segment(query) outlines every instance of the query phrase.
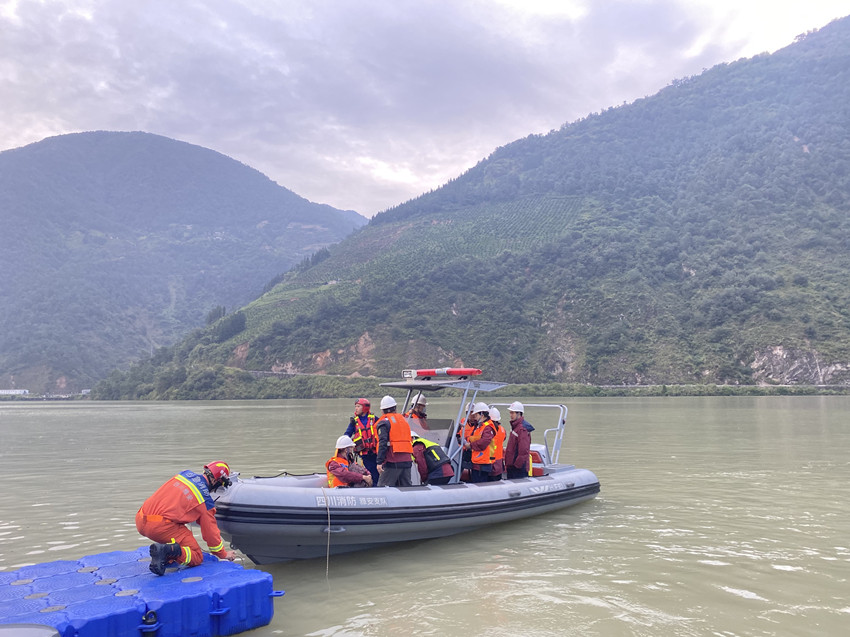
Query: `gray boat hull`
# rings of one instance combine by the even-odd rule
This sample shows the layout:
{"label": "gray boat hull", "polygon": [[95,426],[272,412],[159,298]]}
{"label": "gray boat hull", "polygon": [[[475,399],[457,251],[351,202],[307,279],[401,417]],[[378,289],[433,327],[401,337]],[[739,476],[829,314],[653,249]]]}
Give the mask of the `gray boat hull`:
{"label": "gray boat hull", "polygon": [[568,465],[549,465],[544,476],[477,484],[432,485],[398,488],[329,489],[324,474],[238,479],[216,501],[218,524],[224,538],[258,564],[313,558],[368,549],[398,542],[442,537],[470,531],[493,524],[530,517],[571,506],[596,497],[601,487],[592,471]]}

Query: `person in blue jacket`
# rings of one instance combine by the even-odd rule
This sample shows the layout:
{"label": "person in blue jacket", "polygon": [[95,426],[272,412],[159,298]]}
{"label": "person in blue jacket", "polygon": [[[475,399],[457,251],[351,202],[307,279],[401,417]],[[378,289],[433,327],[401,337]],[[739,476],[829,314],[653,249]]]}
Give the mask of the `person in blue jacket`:
{"label": "person in blue jacket", "polygon": [[377,457],[378,439],[376,426],[377,416],[371,412],[370,402],[364,398],[360,398],[355,402],[354,415],[350,418],[348,426],[343,435],[350,437],[355,442],[355,452],[360,458],[364,466],[372,476],[373,484],[377,485],[379,478],[376,459]]}

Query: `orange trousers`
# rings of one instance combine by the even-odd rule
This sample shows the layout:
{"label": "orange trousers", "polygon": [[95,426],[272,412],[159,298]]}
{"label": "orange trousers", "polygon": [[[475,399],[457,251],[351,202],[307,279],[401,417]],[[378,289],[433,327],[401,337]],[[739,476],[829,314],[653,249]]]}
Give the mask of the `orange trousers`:
{"label": "orange trousers", "polygon": [[[203,553],[200,546],[192,533],[184,524],[180,524],[164,519],[150,519],[139,511],[135,519],[137,529],[140,534],[156,542],[166,544],[174,541],[182,548],[182,559],[180,563],[189,566],[197,566],[203,562]],[[160,516],[151,516],[157,518]]]}

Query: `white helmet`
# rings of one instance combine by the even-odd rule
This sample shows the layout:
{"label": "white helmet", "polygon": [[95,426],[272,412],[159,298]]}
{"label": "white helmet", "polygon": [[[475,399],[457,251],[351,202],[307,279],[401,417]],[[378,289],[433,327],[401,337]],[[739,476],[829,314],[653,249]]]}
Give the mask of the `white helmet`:
{"label": "white helmet", "polygon": [[419,393],[415,398],[413,403],[414,405],[418,405],[427,406],[427,402],[423,394]]}
{"label": "white helmet", "polygon": [[386,395],[381,399],[380,406],[381,409],[387,409],[398,406],[395,399],[388,395]]}
{"label": "white helmet", "polygon": [[501,419],[501,415],[499,410],[498,409],[494,407],[489,410],[489,417],[492,421],[496,422],[500,422]]}
{"label": "white helmet", "polygon": [[475,413],[479,413],[483,412],[489,414],[489,408],[487,404],[483,402],[478,402],[474,404],[473,409]]}
{"label": "white helmet", "polygon": [[345,449],[351,447],[355,447],[355,443],[350,437],[346,435],[342,435],[337,439],[336,444],[336,449]]}
{"label": "white helmet", "polygon": [[518,412],[524,412],[524,406],[521,402],[517,401],[514,401],[509,407],[509,411]]}

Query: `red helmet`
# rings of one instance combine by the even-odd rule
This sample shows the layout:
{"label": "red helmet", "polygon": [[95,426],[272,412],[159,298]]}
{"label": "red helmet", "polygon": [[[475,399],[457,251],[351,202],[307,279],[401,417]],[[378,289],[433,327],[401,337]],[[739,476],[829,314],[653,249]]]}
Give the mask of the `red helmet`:
{"label": "red helmet", "polygon": [[228,464],[222,461],[214,461],[204,466],[204,472],[207,476],[210,482],[210,489],[214,490],[220,486],[228,487],[231,484],[230,477],[231,472]]}
{"label": "red helmet", "polygon": [[355,405],[361,405],[367,408],[368,410],[370,407],[370,403],[368,399],[363,398],[359,398],[355,403]]}

